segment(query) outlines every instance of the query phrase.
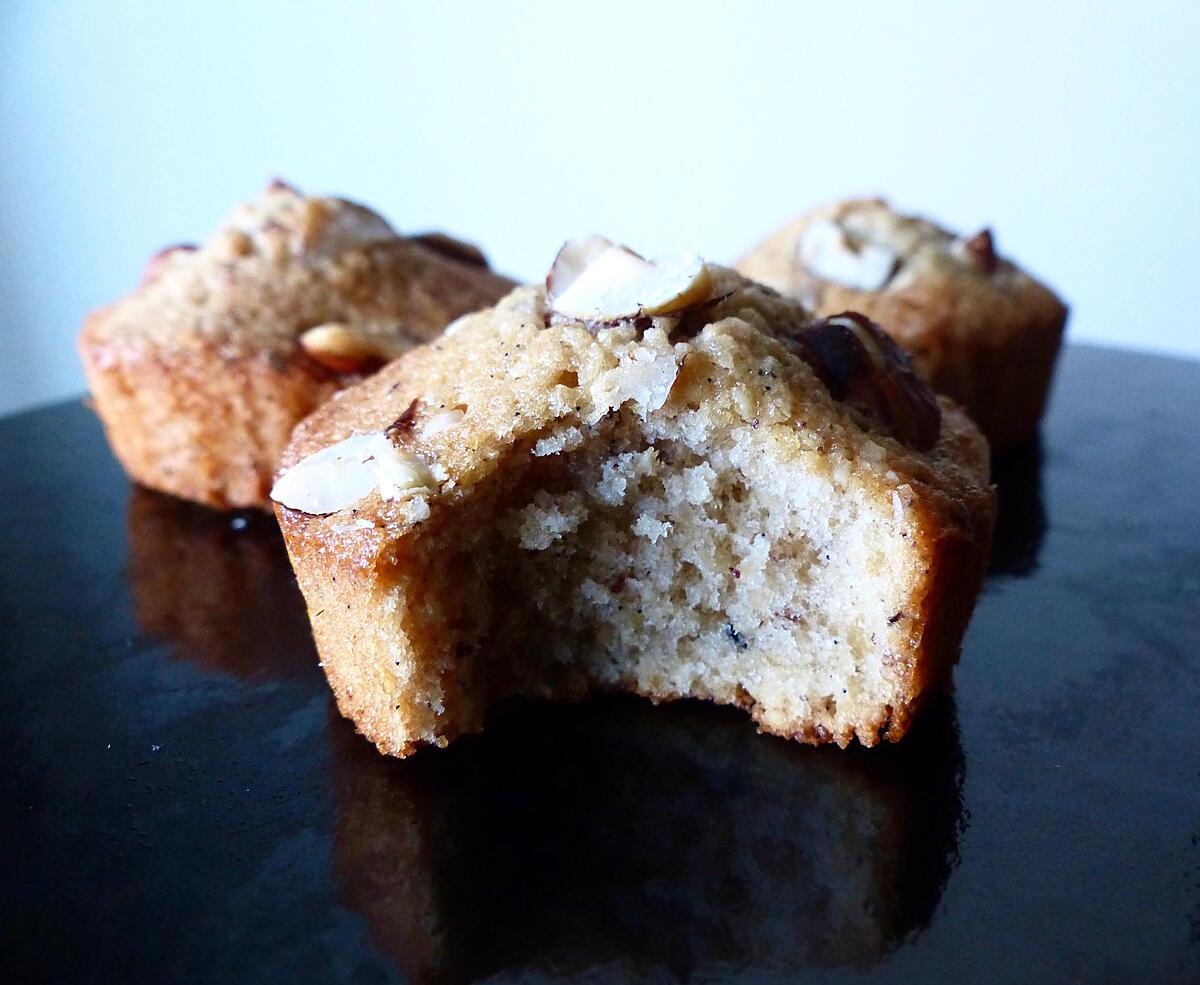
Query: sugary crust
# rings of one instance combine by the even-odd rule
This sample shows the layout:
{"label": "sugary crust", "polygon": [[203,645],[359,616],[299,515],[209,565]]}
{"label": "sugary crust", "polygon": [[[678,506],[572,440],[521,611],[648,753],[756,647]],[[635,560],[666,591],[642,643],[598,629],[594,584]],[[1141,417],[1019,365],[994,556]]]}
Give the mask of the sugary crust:
{"label": "sugary crust", "polygon": [[[404,447],[434,468],[440,485],[433,493],[393,502],[374,494],[337,514],[315,516],[275,507],[311,618],[324,666],[341,711],[386,754],[407,755],[421,741],[399,723],[407,689],[390,671],[398,652],[420,667],[424,648],[438,641],[412,635],[387,588],[403,581],[411,595],[401,604],[417,611],[439,575],[422,549],[425,533],[453,520],[456,509],[568,417],[586,428],[609,413],[606,376],[636,351],[663,351],[680,367],[666,406],[706,405],[715,419],[754,424],[770,454],[828,471],[846,463],[868,493],[894,505],[910,520],[914,559],[903,596],[912,600],[885,640],[898,681],[896,699],[836,733],[808,719],[770,717],[734,692],[706,692],[700,683],[688,694],[746,706],[763,729],[812,743],[900,739],[931,685],[944,680],[956,657],[985,566],[995,510],[994,491],[988,484],[988,448],[978,430],[953,403],[942,400],[943,425],[937,446],[925,455],[863,428],[781,337],[811,318],[802,306],[725,272],[731,292],[707,314],[703,329],[689,339],[669,343],[670,320],[656,319],[640,338],[627,329],[595,332],[577,323],[544,328],[543,294],[539,288],[518,288],[494,309],[466,318],[440,339],[412,351],[363,383],[327,403],[298,427],[282,461],[285,468],[351,434],[385,429],[417,399],[416,421]],[[460,425],[425,438],[419,425],[422,418],[456,407],[467,409]],[[627,687],[656,701],[681,697],[680,692],[630,682]],[[582,682],[565,696],[578,696],[588,688]],[[481,727],[482,717],[458,729]],[[457,733],[442,732],[439,744]]]}
{"label": "sugary crust", "polygon": [[[1046,402],[1069,309],[1051,290],[1009,262],[998,258],[994,271],[972,263],[955,235],[925,220],[896,213],[881,199],[848,200],[818,209],[783,227],[736,264],[741,273],[801,300],[823,316],[850,310],[860,312],[877,322],[909,352],[916,367],[938,390],[963,404],[994,447],[1011,447],[1035,434]],[[796,247],[807,229],[817,221],[845,222],[849,217],[891,244],[901,259],[894,275],[879,291],[860,290],[817,277],[798,262]]]}
{"label": "sugary crust", "polygon": [[333,199],[307,199],[287,189],[268,192],[252,222],[243,214],[262,203],[242,207],[200,250],[177,250],[155,261],[157,267],[131,295],[88,316],[78,342],[90,389],[116,455],[133,478],[145,485],[217,508],[269,506],[266,495],[280,455],[296,422],[339,390],[363,379],[363,372],[337,372],[308,355],[297,341],[304,330],[330,321],[349,324],[375,344],[383,360],[436,335],[452,319],[493,302],[511,288],[511,282],[473,263],[390,233],[383,221],[363,207]]}

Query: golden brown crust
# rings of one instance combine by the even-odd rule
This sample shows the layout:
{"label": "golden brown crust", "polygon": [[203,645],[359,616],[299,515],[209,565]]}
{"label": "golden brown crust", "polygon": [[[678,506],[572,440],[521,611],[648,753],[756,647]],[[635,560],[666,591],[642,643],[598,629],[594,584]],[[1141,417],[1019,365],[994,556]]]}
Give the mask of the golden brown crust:
{"label": "golden brown crust", "polygon": [[[453,318],[496,301],[512,283],[472,261],[454,259],[419,242],[397,237],[372,212],[339,200],[303,198],[289,189],[272,189],[256,204],[244,207],[199,250],[174,252],[156,259],[144,283],[128,297],[88,316],[78,342],[90,389],[116,455],[133,478],[145,485],[218,508],[254,506],[268,509],[267,490],[293,425],[336,392],[360,380],[374,365],[338,372],[305,351],[298,339],[306,329],[331,322],[347,323],[373,343],[382,361],[436,335]],[[360,235],[353,224],[367,223],[367,235]],[[258,209],[248,220],[241,212]]]}
{"label": "golden brown crust", "polygon": [[[901,704],[889,710],[889,717],[883,726],[885,738],[894,741],[906,734],[913,717],[932,692],[948,682],[985,575],[995,521],[996,499],[994,488],[964,481],[949,495],[930,496],[930,516],[917,527],[924,533],[919,542],[926,564],[923,592],[919,595],[919,613],[915,621],[922,629],[919,642],[913,647],[911,671]],[[950,440],[971,440],[971,434],[960,431],[958,437],[950,436]]]}
{"label": "golden brown crust", "polygon": [[[913,531],[905,556],[895,562],[900,593],[911,600],[880,641],[896,683],[895,700],[834,728],[816,719],[788,716],[756,703],[739,690],[696,681],[686,694],[744,706],[765,730],[809,742],[874,743],[901,738],[929,688],[944,680],[955,659],[986,564],[995,509],[994,490],[987,484],[988,447],[978,430],[952,402],[942,399],[942,433],[930,453],[915,452],[892,438],[866,431],[786,342],[787,332],[809,317],[802,306],[735,278],[730,295],[712,308],[702,329],[686,340],[668,343],[672,325],[657,318],[642,338],[623,330],[594,332],[577,323],[544,328],[541,289],[520,288],[493,309],[460,321],[444,338],[415,349],[303,421],[283,458],[284,469],[354,433],[382,431],[417,400],[416,422],[403,447],[437,470],[437,491],[391,502],[374,494],[337,513],[318,517],[277,506],[276,511],[313,623],[315,638],[340,710],[385,753],[404,756],[426,742],[444,743],[458,733],[481,728],[486,710],[467,669],[474,656],[465,652],[438,685],[444,704],[458,707],[457,719],[423,732],[412,723],[430,710],[414,703],[432,654],[454,637],[454,628],[422,621],[439,594],[470,576],[470,563],[429,554],[446,524],[466,524],[471,503],[482,501],[497,478],[527,461],[536,442],[567,420],[585,431],[611,416],[604,375],[631,359],[669,353],[679,367],[664,412],[686,416],[696,406],[712,420],[750,424],[762,441],[759,454],[825,472],[846,466],[862,495],[894,507]],[[465,418],[454,430],[423,438],[420,421],[453,406],[466,408]],[[660,701],[685,695],[684,691],[629,678],[616,685]],[[583,677],[567,678],[533,692],[576,697],[595,686]]]}
{"label": "golden brown crust", "polygon": [[[897,214],[881,199],[852,200],[817,209],[779,230],[739,261],[736,268],[745,275],[800,299],[823,316],[852,310],[863,313],[886,329],[911,355],[915,366],[939,391],[962,403],[995,447],[1009,447],[1034,435],[1046,402],[1068,312],[1066,306],[1051,290],[1002,258],[977,262],[968,243],[927,221]],[[864,290],[817,276],[798,261],[798,245],[808,229],[818,222],[846,223],[848,218],[892,244],[899,256],[896,271],[880,289]]]}

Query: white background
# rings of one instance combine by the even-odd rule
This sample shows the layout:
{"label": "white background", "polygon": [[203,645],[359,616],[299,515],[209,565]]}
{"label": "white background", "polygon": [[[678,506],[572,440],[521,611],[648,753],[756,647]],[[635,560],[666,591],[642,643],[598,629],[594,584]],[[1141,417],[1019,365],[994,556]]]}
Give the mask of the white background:
{"label": "white background", "polygon": [[704,3],[371,4],[233,3],[6,3],[0,5],[0,412],[78,393],[83,387],[73,341],[84,313],[133,287],[146,256],[165,243],[201,238],[231,206],[278,173],[308,190],[356,196],[382,210],[402,231],[441,227],[482,243],[498,268],[523,278],[540,277],[562,238],[598,229],[650,253],[689,247],[714,260],[731,260],[798,210],[834,196],[876,192],[963,230],[993,224],[1000,248],[1049,281],[1072,303],[1072,339],[1200,355],[1195,303],[1200,257],[1200,7],[1199,3],[774,4]]}

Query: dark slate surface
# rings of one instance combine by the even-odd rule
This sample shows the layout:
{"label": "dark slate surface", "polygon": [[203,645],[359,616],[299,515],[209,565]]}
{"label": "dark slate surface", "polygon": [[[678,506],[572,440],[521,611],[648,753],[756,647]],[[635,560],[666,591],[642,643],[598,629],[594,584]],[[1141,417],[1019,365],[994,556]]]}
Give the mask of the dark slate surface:
{"label": "dark slate surface", "polygon": [[940,702],[899,747],[839,752],[759,737],[739,713],[690,704],[656,708],[632,699],[512,709],[487,733],[401,763],[380,758],[333,710],[274,523],[264,516],[221,516],[130,487],[108,452],[98,422],[76,402],[0,420],[0,657],[0,799],[3,980],[72,982],[599,981],[1200,981],[1200,364],[1075,347],[1067,351],[1042,443],[1000,463],[1003,511],[994,567],[965,646],[954,699]]}

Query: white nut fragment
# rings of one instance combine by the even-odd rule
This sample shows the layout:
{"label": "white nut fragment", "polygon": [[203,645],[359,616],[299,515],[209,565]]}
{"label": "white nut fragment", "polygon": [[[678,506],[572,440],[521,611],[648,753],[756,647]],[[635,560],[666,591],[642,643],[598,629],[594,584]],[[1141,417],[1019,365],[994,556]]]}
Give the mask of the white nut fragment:
{"label": "white nut fragment", "polygon": [[405,454],[396,449],[385,436],[391,454],[378,455],[375,459],[377,475],[377,484],[381,497],[386,500],[397,500],[421,491],[432,491],[436,486],[436,482],[428,467],[414,456]]}
{"label": "white nut fragment", "polygon": [[612,245],[600,236],[566,244],[560,252],[547,280],[547,305],[554,314],[581,321],[616,321],[643,315],[656,315],[677,312],[709,299],[713,291],[713,278],[703,259],[690,252],[648,261],[624,247]]}
{"label": "white nut fragment", "polygon": [[433,488],[434,481],[427,467],[416,458],[401,451],[382,433],[356,434],[305,458],[281,475],[271,491],[271,498],[289,508],[316,515],[333,513],[351,506],[377,489],[384,499],[395,499]]}
{"label": "white nut fragment", "polygon": [[466,418],[463,410],[452,409],[438,413],[427,420],[421,428],[421,436],[426,439],[430,438],[458,425]]}
{"label": "white nut fragment", "polygon": [[547,298],[552,299],[562,295],[597,256],[616,246],[604,236],[594,234],[589,236],[566,242],[560,249],[553,261],[546,280]]}
{"label": "white nut fragment", "polygon": [[804,268],[817,277],[848,287],[865,291],[879,290],[889,281],[897,267],[898,254],[887,246],[853,237],[842,226],[827,220],[817,220],[807,227],[797,243],[797,259]]}

